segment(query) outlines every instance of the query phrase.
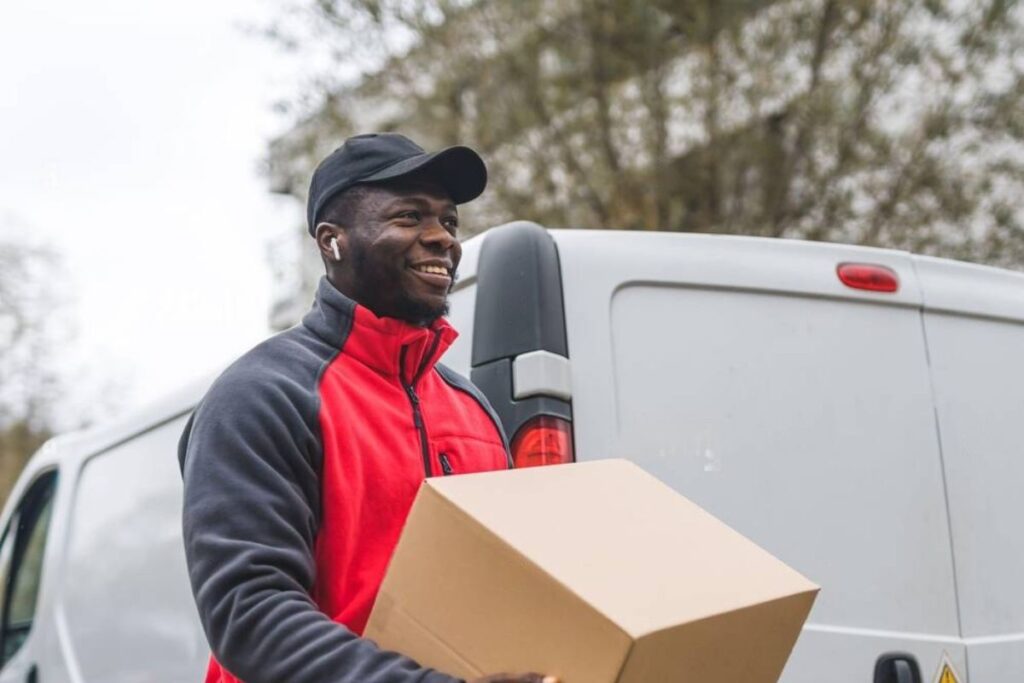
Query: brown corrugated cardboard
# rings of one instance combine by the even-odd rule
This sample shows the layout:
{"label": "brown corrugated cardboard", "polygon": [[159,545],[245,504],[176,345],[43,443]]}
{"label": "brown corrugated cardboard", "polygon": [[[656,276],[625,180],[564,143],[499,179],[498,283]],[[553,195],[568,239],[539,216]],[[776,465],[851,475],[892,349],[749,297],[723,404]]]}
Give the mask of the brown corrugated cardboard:
{"label": "brown corrugated cardboard", "polygon": [[562,683],[624,683],[692,681],[703,683],[770,683],[777,680],[818,590],[814,584],[631,463],[619,459],[587,463],[430,479],[423,485],[405,527],[366,630],[366,636],[389,649],[400,651],[427,665],[465,678],[503,671],[533,671],[560,676]]}

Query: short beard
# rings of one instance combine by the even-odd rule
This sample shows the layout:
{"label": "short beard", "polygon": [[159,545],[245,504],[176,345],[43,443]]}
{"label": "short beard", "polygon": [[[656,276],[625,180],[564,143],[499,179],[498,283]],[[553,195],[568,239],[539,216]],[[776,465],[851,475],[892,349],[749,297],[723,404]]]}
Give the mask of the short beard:
{"label": "short beard", "polygon": [[[447,297],[441,306],[433,306],[412,300],[403,296],[393,301],[393,309],[383,314],[422,327],[428,327],[438,318],[449,315],[450,307]],[[356,242],[350,245],[349,253],[350,265],[354,272],[360,287],[376,288],[390,286],[375,280],[375,273],[369,272],[367,252],[361,243]],[[458,278],[457,271],[453,276],[449,294]],[[381,311],[373,311],[378,315],[382,315]],[[364,297],[364,302],[370,299]]]}
{"label": "short beard", "polygon": [[452,281],[443,304],[436,307],[406,299],[400,299],[397,303],[396,317],[419,326],[428,327],[437,319],[448,315],[450,311],[450,301],[447,297],[460,277],[457,271],[452,274]]}
{"label": "short beard", "polygon": [[418,326],[426,327],[430,326],[434,321],[441,317],[448,315],[450,308],[447,298],[442,306],[433,306],[402,298],[397,303],[397,309],[394,316]]}

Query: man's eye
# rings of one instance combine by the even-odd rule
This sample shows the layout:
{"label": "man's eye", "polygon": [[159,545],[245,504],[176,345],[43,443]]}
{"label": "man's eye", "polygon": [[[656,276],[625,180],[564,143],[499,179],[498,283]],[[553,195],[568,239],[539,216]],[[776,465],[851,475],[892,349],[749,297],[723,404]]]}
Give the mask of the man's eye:
{"label": "man's eye", "polygon": [[414,221],[418,222],[421,217],[420,213],[417,211],[407,211],[399,214],[398,218],[405,220]]}
{"label": "man's eye", "polygon": [[458,228],[458,219],[453,217],[449,217],[442,220],[442,224],[449,230],[454,230]]}

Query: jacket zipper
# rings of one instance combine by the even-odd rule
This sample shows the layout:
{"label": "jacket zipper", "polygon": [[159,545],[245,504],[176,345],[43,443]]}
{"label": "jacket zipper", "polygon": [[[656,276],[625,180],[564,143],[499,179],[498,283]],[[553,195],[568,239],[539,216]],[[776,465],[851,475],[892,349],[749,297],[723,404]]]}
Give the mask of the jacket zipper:
{"label": "jacket zipper", "polygon": [[414,389],[411,385],[405,385],[405,388],[411,402],[413,409],[413,418],[415,426],[418,431],[420,439],[423,462],[426,478],[433,476],[429,453],[429,446],[425,429],[423,422],[419,404],[419,399]]}
{"label": "jacket zipper", "polygon": [[[409,398],[412,408],[414,424],[418,432],[420,439],[423,463],[426,477],[433,476],[429,453],[429,446],[420,408],[419,399],[412,384],[406,383],[402,374],[401,381],[406,393]],[[404,362],[406,350],[404,346],[401,352],[402,367],[404,368]]]}
{"label": "jacket zipper", "polygon": [[440,453],[439,458],[442,469],[442,471],[445,476],[453,474],[453,470],[448,457],[446,453]]}
{"label": "jacket zipper", "polygon": [[410,383],[406,383],[404,371],[407,347],[402,347],[400,357],[400,366],[399,371],[400,379],[412,406],[414,424],[419,434],[424,468],[426,477],[433,477],[433,472],[430,457],[428,440],[424,423],[422,417],[419,398],[415,390],[414,386],[420,377],[426,364],[439,343],[440,334],[436,333],[435,339],[428,354],[425,358],[424,364],[420,367]]}

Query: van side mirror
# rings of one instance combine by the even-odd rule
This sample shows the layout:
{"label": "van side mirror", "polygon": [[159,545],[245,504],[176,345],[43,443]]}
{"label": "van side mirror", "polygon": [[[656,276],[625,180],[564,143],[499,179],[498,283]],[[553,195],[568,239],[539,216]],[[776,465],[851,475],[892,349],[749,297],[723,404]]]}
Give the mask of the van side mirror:
{"label": "van side mirror", "polygon": [[916,659],[912,654],[899,652],[890,652],[882,655],[876,660],[873,683],[922,683],[920,669]]}

